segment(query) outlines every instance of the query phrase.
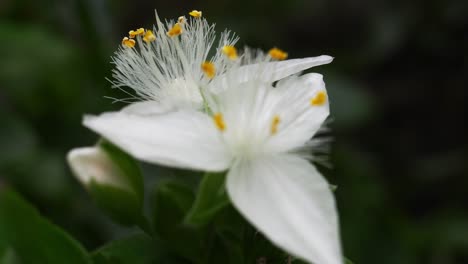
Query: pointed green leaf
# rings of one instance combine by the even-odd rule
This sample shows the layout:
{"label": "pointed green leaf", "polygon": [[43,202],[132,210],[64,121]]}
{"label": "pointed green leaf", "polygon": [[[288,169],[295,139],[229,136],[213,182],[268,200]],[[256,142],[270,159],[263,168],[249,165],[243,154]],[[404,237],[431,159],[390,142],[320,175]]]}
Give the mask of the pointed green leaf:
{"label": "pointed green leaf", "polygon": [[127,226],[135,225],[139,223],[142,217],[142,204],[138,200],[134,193],[109,185],[102,185],[93,181],[89,184],[88,189],[93,199],[98,206],[100,208],[112,219],[118,223]]}
{"label": "pointed green leaf", "polygon": [[120,149],[116,146],[105,140],[100,140],[99,145],[109,156],[114,163],[122,170],[123,174],[122,174],[126,179],[127,183],[131,186],[131,188],[136,194],[139,201],[143,201],[144,195],[144,184],[142,174],[137,162],[136,163],[135,159]]}
{"label": "pointed green leaf", "polygon": [[[229,264],[246,263],[244,248],[247,246],[243,244],[245,226],[246,222],[238,212],[231,206],[227,206],[218,212],[214,218],[213,226],[216,234],[216,239],[214,247],[211,251],[216,255],[223,254],[225,259],[224,263]],[[220,262],[211,262],[215,264]],[[220,246],[222,249],[217,250]]]}
{"label": "pointed green leaf", "polygon": [[196,197],[195,202],[185,219],[186,224],[199,225],[204,225],[210,222],[219,211],[229,205],[229,201],[224,184],[225,184],[225,173],[206,173],[200,183]]}
{"label": "pointed green leaf", "polygon": [[86,252],[82,246],[61,229],[40,216],[36,209],[35,209],[16,193],[10,190],[0,189],[0,234],[7,243],[11,246],[12,252],[7,254],[14,254],[19,259],[21,263],[76,264],[87,264],[91,263]]}
{"label": "pointed green leaf", "polygon": [[194,194],[190,188],[175,182],[163,182],[158,184],[153,197],[153,220],[155,232],[167,245],[171,251],[193,262],[199,263],[203,245],[203,238],[204,230],[196,229],[184,224],[183,220],[187,212],[191,207],[194,200]]}

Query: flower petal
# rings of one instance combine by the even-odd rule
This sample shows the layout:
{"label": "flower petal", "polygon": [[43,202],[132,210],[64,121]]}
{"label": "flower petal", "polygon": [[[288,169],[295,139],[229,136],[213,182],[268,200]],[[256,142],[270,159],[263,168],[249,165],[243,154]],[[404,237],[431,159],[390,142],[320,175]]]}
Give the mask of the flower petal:
{"label": "flower petal", "polygon": [[337,215],[334,198],[328,184],[317,170],[306,161],[298,157],[290,155],[270,155],[251,160],[237,161],[228,173],[227,180],[227,190],[234,205],[252,224],[276,245],[299,258],[318,264],[342,264]]}
{"label": "flower petal", "polygon": [[194,111],[182,110],[165,114],[142,115],[130,113],[125,111],[106,113],[99,116],[85,116],[84,125],[101,135],[133,156],[147,162],[176,167],[212,171],[221,171],[226,169],[230,162],[230,157],[211,118],[203,113]]}
{"label": "flower petal", "polygon": [[[266,64],[263,70],[263,75],[264,81],[275,81],[296,74],[313,67],[321,65],[330,63],[333,61],[333,57],[326,55],[320,55],[322,56],[297,59],[293,59],[282,61],[274,62],[270,62]],[[256,69],[262,67],[261,63],[260,65],[248,65],[243,67],[244,72],[255,73]],[[256,78],[251,74],[249,74],[250,78]]]}
{"label": "flower petal", "polygon": [[[278,132],[270,138],[268,143],[272,150],[281,152],[290,150],[302,146],[313,137],[316,132],[321,128],[323,123],[329,115],[329,104],[322,74],[311,73],[298,77],[295,76],[281,80],[273,91],[274,95],[272,100],[276,102],[275,107],[275,113],[282,119],[278,126]],[[312,104],[311,101],[321,93],[324,97],[324,101],[319,104]]]}
{"label": "flower petal", "polygon": [[267,62],[263,62],[242,66],[237,69],[233,69],[215,79],[210,85],[211,86],[210,91],[217,93],[228,88],[228,84],[234,80],[238,83],[245,82],[252,80],[268,82],[270,83],[301,72],[310,68],[321,65],[330,63],[333,61],[333,57],[326,55],[322,55],[317,57],[311,57],[299,59],[293,59],[281,61]]}

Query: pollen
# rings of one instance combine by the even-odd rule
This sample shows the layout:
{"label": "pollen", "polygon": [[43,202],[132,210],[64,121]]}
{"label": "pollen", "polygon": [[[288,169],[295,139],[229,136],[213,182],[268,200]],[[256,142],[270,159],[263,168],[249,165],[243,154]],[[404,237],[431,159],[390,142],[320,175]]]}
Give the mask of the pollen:
{"label": "pollen", "polygon": [[136,30],[130,30],[129,33],[130,38],[135,38],[136,36],[140,36],[145,34],[145,32],[144,28],[140,28]]}
{"label": "pollen", "polygon": [[324,91],[320,91],[310,100],[310,104],[313,106],[320,106],[324,104],[325,104],[326,100],[327,100],[327,96],[325,92]]}
{"label": "pollen", "polygon": [[288,53],[285,52],[280,49],[276,48],[271,48],[268,53],[273,59],[280,60],[284,60],[288,57]]}
{"label": "pollen", "polygon": [[143,40],[147,43],[149,43],[156,40],[156,36],[154,34],[151,30],[147,30],[144,35]]}
{"label": "pollen", "polygon": [[130,48],[134,47],[136,43],[134,39],[129,39],[128,37],[124,37],[122,41],[122,45],[126,46],[126,47]]}
{"label": "pollen", "polygon": [[214,64],[211,62],[204,62],[203,64],[202,62],[201,68],[207,77],[210,78],[210,79],[214,77],[216,73],[216,69]]}
{"label": "pollen", "polygon": [[216,113],[213,117],[214,122],[217,128],[221,131],[225,131],[226,127],[226,125],[224,121],[223,116],[221,113]]}
{"label": "pollen", "polygon": [[229,59],[234,60],[238,58],[237,50],[234,46],[230,45],[225,45],[227,46],[222,47],[222,51]]}
{"label": "pollen", "polygon": [[178,19],[178,23],[182,24],[186,22],[186,20],[185,16],[180,16]]}
{"label": "pollen", "polygon": [[202,15],[202,11],[201,11],[194,10],[190,12],[189,15],[196,18],[200,18]]}
{"label": "pollen", "polygon": [[272,123],[271,121],[271,126],[270,131],[272,135],[276,134],[278,129],[278,126],[280,122],[281,121],[279,116],[277,115],[276,114],[273,118]]}
{"label": "pollen", "polygon": [[182,28],[180,23],[176,23],[167,33],[168,36],[171,37],[177,36],[181,34],[182,32]]}

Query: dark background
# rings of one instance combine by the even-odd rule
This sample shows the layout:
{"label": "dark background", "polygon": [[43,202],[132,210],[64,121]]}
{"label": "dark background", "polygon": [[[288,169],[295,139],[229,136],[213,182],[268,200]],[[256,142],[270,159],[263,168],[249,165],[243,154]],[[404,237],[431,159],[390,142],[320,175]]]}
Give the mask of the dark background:
{"label": "dark background", "polygon": [[291,58],[328,54],[335,57],[333,64],[313,69],[324,74],[331,100],[334,142],[330,158],[335,167],[323,171],[332,183],[338,185],[336,193],[340,214],[344,253],[358,264],[423,263],[427,264],[468,263],[468,172],[467,115],[468,2],[463,0],[411,1],[332,0],[232,1],[213,0],[199,1],[184,1],[56,0],[29,1],[19,0],[0,0],[0,185],[11,185],[39,208],[42,213],[76,237],[89,249],[93,249],[120,233],[119,227],[111,225],[92,203],[83,189],[71,175],[64,158],[67,151],[74,147],[94,144],[98,137],[80,125],[82,113],[96,113],[121,108],[122,104],[114,104],[104,96],[121,98],[125,95],[111,89],[105,78],[111,76],[110,57],[127,31],[141,26],[150,27],[154,22],[154,8],[162,18],[176,18],[193,9],[201,9],[210,22],[217,24],[218,32],[228,27],[241,37],[239,47],[245,44],[266,49],[277,46],[289,52]]}

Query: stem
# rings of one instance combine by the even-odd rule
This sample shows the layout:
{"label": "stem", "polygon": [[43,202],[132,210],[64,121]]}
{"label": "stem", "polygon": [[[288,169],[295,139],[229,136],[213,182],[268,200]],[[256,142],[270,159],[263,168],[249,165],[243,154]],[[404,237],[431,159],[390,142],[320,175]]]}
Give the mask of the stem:
{"label": "stem", "polygon": [[200,87],[199,90],[202,97],[203,101],[204,112],[211,116],[213,116],[213,113],[211,109],[210,108],[205,96],[204,92],[204,88],[202,87]]}

